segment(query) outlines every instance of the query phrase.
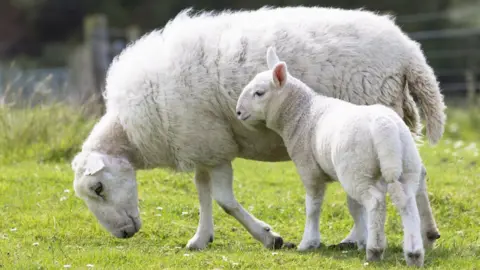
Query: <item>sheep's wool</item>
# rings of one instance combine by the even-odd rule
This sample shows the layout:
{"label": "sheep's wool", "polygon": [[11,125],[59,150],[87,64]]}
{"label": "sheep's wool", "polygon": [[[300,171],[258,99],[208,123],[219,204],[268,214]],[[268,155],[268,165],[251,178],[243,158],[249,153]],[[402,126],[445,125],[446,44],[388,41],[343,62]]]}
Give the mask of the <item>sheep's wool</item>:
{"label": "sheep's wool", "polygon": [[318,92],[357,104],[385,104],[402,116],[414,135],[420,134],[420,123],[416,107],[410,94],[417,97],[427,120],[427,135],[432,142],[436,142],[442,136],[445,117],[443,99],[432,70],[427,64],[419,45],[402,33],[389,16],[381,16],[368,11],[327,8],[288,7],[284,8],[264,8],[254,11],[189,14],[190,10],[184,10],[162,29],[148,33],[123,51],[113,62],[107,73],[105,96],[107,104],[107,113],[115,115],[125,131],[128,139],[138,151],[146,167],[166,166],[182,171],[190,170],[197,164],[212,166],[229,162],[236,157],[267,161],[290,160],[280,137],[260,124],[252,130],[235,118],[235,104],[242,89],[255,74],[266,69],[265,52],[268,46],[275,46],[279,57],[289,63],[289,72]]}

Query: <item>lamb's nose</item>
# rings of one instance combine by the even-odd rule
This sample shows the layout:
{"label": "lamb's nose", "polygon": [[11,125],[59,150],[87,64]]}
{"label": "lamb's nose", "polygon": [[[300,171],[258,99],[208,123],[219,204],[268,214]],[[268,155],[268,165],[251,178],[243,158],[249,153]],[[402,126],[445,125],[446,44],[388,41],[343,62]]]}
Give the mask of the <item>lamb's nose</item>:
{"label": "lamb's nose", "polygon": [[241,114],[241,111],[237,111],[237,116],[241,116],[242,112]]}

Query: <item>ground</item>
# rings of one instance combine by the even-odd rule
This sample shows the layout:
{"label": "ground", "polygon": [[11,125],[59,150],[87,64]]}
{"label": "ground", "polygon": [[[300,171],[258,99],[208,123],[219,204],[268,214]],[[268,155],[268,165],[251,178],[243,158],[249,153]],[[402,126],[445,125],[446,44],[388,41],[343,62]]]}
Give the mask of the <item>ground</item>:
{"label": "ground", "polygon": [[[190,251],[185,249],[185,244],[194,235],[198,220],[198,205],[192,174],[178,174],[164,170],[139,171],[138,175],[141,215],[144,227],[131,239],[117,239],[101,227],[82,201],[73,194],[73,175],[68,162],[91,126],[81,121],[83,129],[63,115],[54,121],[57,128],[49,128],[46,142],[34,138],[26,139],[19,135],[29,127],[20,128],[10,136],[0,137],[0,161],[0,268],[9,269],[212,269],[278,269],[281,265],[288,269],[346,269],[377,268],[406,269],[401,247],[402,233],[400,218],[393,206],[389,203],[386,230],[388,245],[384,262],[366,264],[364,251],[333,251],[325,248],[303,254],[293,250],[267,250],[258,242],[233,218],[224,213],[218,205],[214,203],[215,240],[205,251]],[[439,145],[431,146],[427,143],[419,147],[428,171],[428,187],[431,202],[441,235],[434,249],[426,253],[425,267],[439,269],[480,269],[480,213],[480,166],[479,148],[480,136],[478,118],[470,117],[473,113],[463,113],[449,117],[446,133]],[[290,162],[276,163],[264,163],[238,159],[234,162],[235,192],[239,201],[257,217],[266,222],[287,241],[298,244],[302,237],[304,222],[304,191],[298,176]],[[328,187],[321,217],[322,242],[328,245],[337,243],[347,235],[353,223],[348,213],[345,194],[336,182]],[[35,117],[9,112],[0,111],[0,118],[4,122],[10,118]],[[45,136],[39,130],[35,136]],[[69,138],[60,139],[60,133]],[[35,128],[41,129],[42,123]]]}

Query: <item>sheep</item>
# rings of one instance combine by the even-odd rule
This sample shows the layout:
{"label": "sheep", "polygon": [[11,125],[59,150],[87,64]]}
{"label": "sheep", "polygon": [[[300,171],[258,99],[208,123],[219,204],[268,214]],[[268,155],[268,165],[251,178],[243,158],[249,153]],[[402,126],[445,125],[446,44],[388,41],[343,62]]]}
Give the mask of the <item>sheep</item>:
{"label": "sheep", "polygon": [[[285,143],[288,152],[300,176],[306,190],[306,200],[307,222],[305,228],[305,234],[299,246],[306,246],[319,241],[318,224],[326,183],[338,180],[348,195],[349,208],[361,235],[357,240],[360,247],[366,246],[366,261],[375,261],[383,259],[386,242],[384,227],[386,216],[386,192],[390,194],[393,202],[402,217],[404,232],[404,254],[408,265],[423,266],[424,254],[419,212],[415,198],[420,182],[422,170],[422,161],[408,127],[392,109],[380,104],[370,105],[356,105],[342,100],[320,95],[288,72],[287,64],[279,59],[272,47],[268,47],[267,54],[268,70],[259,73],[248,83],[240,94],[236,108],[238,119],[247,123],[258,121],[265,121],[267,127],[281,136]],[[366,211],[367,216],[362,215],[360,211]]]}
{"label": "sheep", "polygon": [[[274,162],[291,160],[281,137],[260,122],[248,126],[236,118],[235,108],[238,97],[243,87],[264,64],[264,54],[268,46],[276,45],[278,54],[291,63],[290,71],[322,94],[357,104],[384,104],[393,108],[409,125],[413,136],[421,136],[419,114],[412,97],[417,98],[426,119],[426,135],[433,144],[442,137],[445,119],[443,98],[432,69],[428,65],[418,44],[407,37],[394,23],[391,17],[378,15],[369,11],[314,7],[291,7],[279,8],[266,7],[256,10],[205,12],[191,15],[189,8],[181,12],[161,29],[149,32],[123,50],[112,62],[107,71],[104,96],[107,110],[86,139],[71,163],[74,174],[73,184],[76,196],[82,199],[104,227],[116,237],[132,237],[141,227],[137,200],[136,169],[168,168],[180,172],[195,171],[194,179],[200,206],[200,216],[196,232],[186,245],[190,249],[204,249],[213,239],[212,197],[230,215],[237,219],[252,236],[268,248],[280,248],[284,240],[268,224],[250,214],[236,199],[232,188],[233,174],[232,161],[236,158]],[[438,231],[429,206],[423,204],[426,215],[430,217],[429,230],[436,235]],[[356,241],[356,225],[341,243],[348,244]],[[428,200],[426,191],[420,195]]]}

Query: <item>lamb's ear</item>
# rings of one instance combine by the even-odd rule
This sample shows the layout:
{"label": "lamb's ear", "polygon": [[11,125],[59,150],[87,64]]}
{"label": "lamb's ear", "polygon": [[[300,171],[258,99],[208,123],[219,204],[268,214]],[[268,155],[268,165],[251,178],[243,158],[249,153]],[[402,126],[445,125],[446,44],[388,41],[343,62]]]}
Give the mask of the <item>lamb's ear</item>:
{"label": "lamb's ear", "polygon": [[281,88],[286,84],[287,80],[287,74],[288,72],[286,63],[282,61],[275,65],[272,72],[274,85],[278,88]]}
{"label": "lamb's ear", "polygon": [[103,169],[105,166],[103,159],[101,155],[94,154],[90,154],[92,155],[89,155],[86,162],[84,176],[93,175]]}
{"label": "lamb's ear", "polygon": [[267,64],[269,69],[273,69],[278,62],[280,62],[280,61],[276,53],[275,48],[276,47],[270,46],[267,50]]}

